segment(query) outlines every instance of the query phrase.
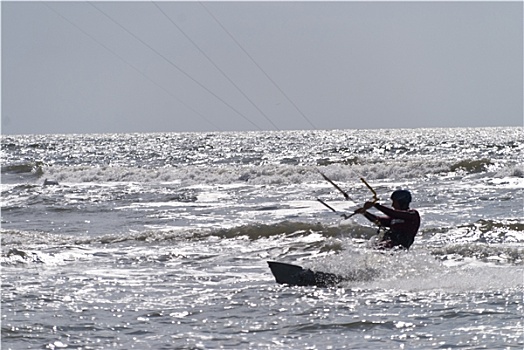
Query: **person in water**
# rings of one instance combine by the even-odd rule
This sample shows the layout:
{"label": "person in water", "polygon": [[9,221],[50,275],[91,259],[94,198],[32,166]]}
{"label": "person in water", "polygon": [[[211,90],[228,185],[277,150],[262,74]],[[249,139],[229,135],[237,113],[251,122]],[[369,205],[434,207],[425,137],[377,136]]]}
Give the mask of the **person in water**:
{"label": "person in water", "polygon": [[[401,247],[408,249],[413,243],[420,225],[420,215],[416,210],[408,208],[412,199],[410,191],[404,190],[396,190],[391,194],[392,208],[386,207],[378,203],[370,202],[366,202],[362,208],[355,210],[355,213],[362,214],[370,221],[375,223],[381,227],[387,227],[389,228],[379,243],[379,248],[388,249],[396,247]],[[374,207],[387,216],[378,216],[368,212],[371,207]]]}

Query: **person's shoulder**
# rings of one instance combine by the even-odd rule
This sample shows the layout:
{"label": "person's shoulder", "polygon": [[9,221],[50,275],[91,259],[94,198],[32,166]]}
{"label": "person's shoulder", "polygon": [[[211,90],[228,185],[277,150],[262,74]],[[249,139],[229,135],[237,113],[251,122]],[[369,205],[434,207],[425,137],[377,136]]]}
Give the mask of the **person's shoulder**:
{"label": "person's shoulder", "polygon": [[407,212],[417,216],[420,217],[420,216],[419,212],[415,209],[414,209],[411,208],[407,210]]}

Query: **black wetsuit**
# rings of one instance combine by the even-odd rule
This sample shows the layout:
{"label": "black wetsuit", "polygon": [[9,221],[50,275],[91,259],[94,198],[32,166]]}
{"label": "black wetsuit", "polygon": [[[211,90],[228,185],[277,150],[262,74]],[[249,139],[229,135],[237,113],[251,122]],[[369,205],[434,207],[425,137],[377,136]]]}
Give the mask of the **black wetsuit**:
{"label": "black wetsuit", "polygon": [[401,246],[407,249],[413,244],[416,233],[417,234],[420,224],[420,215],[415,209],[400,210],[396,210],[377,203],[373,206],[387,216],[379,216],[366,212],[364,215],[367,219],[376,223],[381,226],[389,228],[384,237],[381,246],[385,248],[392,248],[396,246]]}

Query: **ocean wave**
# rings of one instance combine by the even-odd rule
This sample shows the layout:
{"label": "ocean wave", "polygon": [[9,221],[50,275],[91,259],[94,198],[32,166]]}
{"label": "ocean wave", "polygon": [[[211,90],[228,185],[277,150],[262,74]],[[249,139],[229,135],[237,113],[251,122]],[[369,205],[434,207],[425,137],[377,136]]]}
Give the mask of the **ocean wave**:
{"label": "ocean wave", "polygon": [[494,263],[503,263],[519,265],[524,265],[524,249],[521,245],[515,246],[511,246],[496,244],[468,243],[466,244],[452,244],[437,248],[432,248],[432,254],[443,261],[451,260],[456,261],[462,261],[468,258],[472,258],[479,261]]}
{"label": "ocean wave", "polygon": [[19,162],[12,164],[6,164],[2,165],[1,170],[2,173],[19,174],[27,174],[37,176],[42,176],[44,172],[45,163],[40,161],[30,161],[26,162]]}
{"label": "ocean wave", "polygon": [[285,221],[274,224],[254,224],[231,228],[214,230],[209,234],[222,238],[229,238],[246,237],[251,240],[255,240],[263,238],[268,238],[281,235],[289,237],[304,235],[312,232],[319,233],[324,237],[334,237],[341,234],[343,230],[339,227],[333,226],[328,226],[318,223],[309,223]]}
{"label": "ocean wave", "polygon": [[367,226],[362,226],[357,224],[345,226],[303,222],[284,221],[271,224],[253,224],[224,229],[211,229],[199,228],[193,229],[181,228],[147,229],[143,231],[91,236],[87,235],[78,236],[50,233],[38,231],[1,230],[3,248],[43,245],[62,245],[66,246],[75,245],[106,244],[112,244],[126,242],[161,242],[184,241],[192,240],[197,241],[211,238],[230,239],[246,238],[253,241],[270,238],[303,238],[314,234],[323,239],[342,237],[368,239],[376,234],[376,230]]}
{"label": "ocean wave", "polygon": [[486,158],[482,158],[480,159],[465,159],[451,165],[450,170],[453,172],[459,170],[463,170],[468,173],[478,173],[486,171],[490,166],[494,165],[491,160],[492,159]]}
{"label": "ocean wave", "polygon": [[445,232],[437,232],[431,239],[431,241],[440,245],[445,244],[458,244],[473,243],[496,244],[520,244],[524,243],[524,224],[521,220],[515,219],[500,221],[502,220],[485,220],[481,219],[473,223],[461,225],[457,227],[451,228]]}
{"label": "ocean wave", "polygon": [[496,171],[495,177],[501,178],[505,177],[509,177],[524,178],[524,165],[520,164],[516,164],[514,165],[505,166]]}
{"label": "ocean wave", "polygon": [[139,232],[115,235],[108,235],[81,240],[76,239],[75,244],[86,243],[119,243],[127,241],[162,242],[184,240],[206,240],[211,238],[228,239],[247,239],[253,241],[267,239],[306,239],[314,235],[320,240],[328,240],[332,238],[354,238],[367,240],[376,235],[376,229],[356,224],[344,226],[294,221],[283,221],[270,224],[252,224],[239,226],[230,228],[212,229],[179,229],[147,230]]}
{"label": "ocean wave", "polygon": [[[390,259],[388,254],[380,253],[371,249],[371,242],[377,235],[376,229],[358,224],[342,225],[283,221],[272,224],[254,224],[225,229],[185,229],[179,228],[147,229],[143,231],[95,235],[83,234],[78,236],[34,231],[2,230],[2,254],[0,262],[4,266],[13,266],[37,264],[53,265],[66,264],[72,261],[87,260],[97,257],[117,257],[122,250],[129,252],[138,252],[145,249],[150,255],[152,243],[155,247],[179,247],[173,251],[164,249],[164,254],[184,255],[184,250],[180,247],[213,246],[221,246],[220,251],[227,250],[241,242],[242,246],[262,252],[272,259],[299,259],[306,256],[315,256],[318,261],[311,266],[324,269],[328,268],[340,269],[340,261],[355,260],[352,266],[365,270],[369,267],[377,267],[375,262],[368,266],[369,259]],[[469,235],[466,240],[462,232],[455,230],[445,233],[429,229],[421,232],[412,250],[404,253],[417,255],[429,253],[441,261],[459,262],[469,259],[485,263],[509,264],[520,265],[524,264],[524,253],[522,233],[523,224],[515,222],[505,224],[498,222],[479,222],[476,231],[483,229],[484,237]],[[439,237],[439,241],[428,237],[431,233]],[[485,240],[489,233],[498,239]],[[512,228],[514,234],[506,233],[508,227]],[[505,238],[498,233],[506,231]],[[165,259],[160,256],[151,259]],[[330,264],[329,255],[334,259]]]}
{"label": "ocean wave", "polygon": [[355,130],[256,132],[132,134],[85,135],[34,135],[2,136],[2,150],[4,154],[4,164],[16,164],[22,158],[55,165],[86,166],[100,167],[133,165],[152,168],[197,166],[218,167],[226,165],[233,166],[295,165],[304,166],[327,166],[332,165],[353,166],[374,162],[383,163],[415,160],[430,161],[437,159],[450,162],[449,165],[476,171],[488,165],[484,160],[488,157],[493,165],[502,160],[517,160],[522,151],[522,128],[470,128],[465,133],[465,129]]}
{"label": "ocean wave", "polygon": [[[165,227],[161,229],[150,229],[103,235],[68,235],[37,231],[8,230],[2,229],[1,234],[3,247],[7,248],[31,245],[74,245],[107,244],[135,241],[140,242],[161,242],[183,240],[205,240],[211,237],[222,239],[233,239],[244,238],[254,241],[264,239],[293,238],[302,238],[314,234],[323,239],[340,238],[367,241],[377,235],[377,228],[370,225],[347,221],[341,224],[314,222],[292,221],[286,220],[268,224],[255,223],[225,228],[198,228],[190,229],[182,227]],[[417,240],[432,246],[446,246],[456,244],[524,244],[524,223],[516,218],[508,220],[479,220],[471,224],[467,224],[454,227],[422,227]]]}
{"label": "ocean wave", "polygon": [[21,250],[16,248],[11,248],[3,257],[2,265],[15,265],[31,263],[44,263],[40,257],[38,253],[34,252]]}
{"label": "ocean wave", "polygon": [[349,164],[333,163],[322,166],[309,166],[283,164],[277,165],[245,166],[231,165],[213,166],[209,167],[198,166],[148,168],[128,166],[46,166],[34,173],[40,177],[39,182],[43,177],[62,183],[149,182],[159,183],[166,182],[178,182],[185,185],[202,184],[221,184],[244,183],[252,185],[275,185],[311,183],[324,181],[319,174],[319,169],[334,181],[355,182],[361,177],[371,180],[387,180],[424,179],[430,176],[448,176],[452,174],[483,174],[487,177],[523,177],[523,172],[520,165],[510,164],[506,165],[493,163],[489,160],[465,160],[457,162],[437,161],[419,161],[371,162]]}

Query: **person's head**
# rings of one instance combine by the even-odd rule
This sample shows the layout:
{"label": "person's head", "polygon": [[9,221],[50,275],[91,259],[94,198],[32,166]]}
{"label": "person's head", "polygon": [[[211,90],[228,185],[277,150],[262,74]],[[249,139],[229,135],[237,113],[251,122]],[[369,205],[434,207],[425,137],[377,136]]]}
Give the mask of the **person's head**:
{"label": "person's head", "polygon": [[409,191],[405,190],[397,190],[392,193],[391,198],[393,202],[393,207],[396,209],[400,210],[404,210],[409,209],[409,205],[412,199],[411,194]]}

